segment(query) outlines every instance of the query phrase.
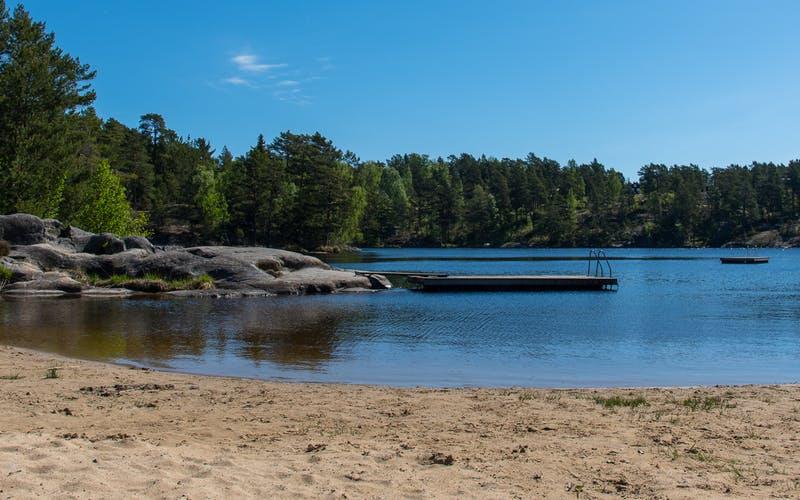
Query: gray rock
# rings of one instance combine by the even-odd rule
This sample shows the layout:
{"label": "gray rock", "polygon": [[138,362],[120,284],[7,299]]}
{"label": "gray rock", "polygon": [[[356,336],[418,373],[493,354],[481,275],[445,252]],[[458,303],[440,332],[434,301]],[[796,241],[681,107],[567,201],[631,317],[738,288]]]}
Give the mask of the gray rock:
{"label": "gray rock", "polygon": [[57,270],[74,270],[79,268],[78,264],[80,254],[72,253],[63,248],[46,243],[31,245],[14,247],[10,256],[16,261],[29,263],[39,268],[44,271]]}
{"label": "gray rock", "polygon": [[45,232],[45,237],[47,241],[55,241],[59,239],[66,228],[63,223],[55,219],[46,219],[42,220]]}
{"label": "gray rock", "polygon": [[147,253],[154,253],[155,249],[151,242],[146,238],[138,236],[130,236],[123,239],[126,249],[141,249],[147,251]]}
{"label": "gray rock", "polygon": [[391,289],[392,285],[390,281],[384,276],[379,274],[370,274],[366,275],[370,282],[371,288],[376,289]]}
{"label": "gray rock", "polygon": [[166,294],[174,297],[191,298],[199,297],[212,298],[234,298],[257,297],[270,296],[274,294],[264,290],[245,290],[223,289],[209,289],[207,290],[180,290],[167,292]]}
{"label": "gray rock", "polygon": [[80,293],[85,286],[81,283],[67,276],[60,273],[45,273],[41,276],[31,281],[21,281],[13,283],[7,286],[4,291],[25,290],[56,290],[68,293]]}
{"label": "gray rock", "polygon": [[125,251],[126,249],[124,241],[111,233],[100,233],[92,236],[83,248],[83,252],[98,255],[109,255],[119,253]]}
{"label": "gray rock", "polygon": [[269,286],[270,290],[280,294],[311,294],[332,293],[338,290],[349,288],[372,288],[368,277],[345,271],[336,271],[328,269],[312,268],[306,268],[289,273],[273,281]]}
{"label": "gray rock", "polygon": [[47,240],[44,222],[39,218],[35,216],[27,214],[14,214],[10,215],[0,215],[0,239],[6,240],[13,245],[28,245],[46,242]]}
{"label": "gray rock", "polygon": [[11,259],[3,259],[0,263],[11,271],[12,275],[10,281],[12,283],[19,281],[29,281],[35,279],[43,274],[43,271],[37,266],[31,263],[22,261],[18,261]]}
{"label": "gray rock", "polygon": [[126,275],[142,281],[141,290],[157,291],[150,282],[145,283],[143,278],[150,273],[169,279],[182,279],[208,275],[215,281],[215,290],[179,292],[171,295],[211,296],[217,297],[283,294],[330,293],[346,290],[385,289],[392,285],[381,275],[361,276],[352,272],[333,270],[318,258],[288,251],[258,247],[227,247],[205,246],[187,248],[167,247],[156,251],[146,238],[129,238],[124,241],[111,234],[92,234],[73,227],[62,227],[58,221],[43,221],[30,215],[4,216],[0,227],[5,232],[8,228],[15,241],[40,241],[27,244],[15,244],[10,255],[2,260],[12,269],[14,286],[10,292],[21,294],[26,291],[41,290],[56,290],[66,293],[77,293],[83,291],[88,295],[101,295],[71,278],[68,274],[95,274],[99,276]]}
{"label": "gray rock", "polygon": [[134,291],[122,288],[104,288],[90,287],[81,291],[81,296],[91,298],[105,298],[124,297],[128,297],[135,294]]}
{"label": "gray rock", "polygon": [[206,258],[221,256],[237,259],[255,265],[272,261],[276,262],[280,267],[295,270],[311,267],[329,269],[331,267],[315,257],[289,251],[262,247],[237,247],[215,246],[185,248],[186,251]]}
{"label": "gray rock", "polygon": [[63,237],[71,241],[76,251],[83,252],[86,245],[95,234],[70,225],[63,232]]}
{"label": "gray rock", "polygon": [[784,243],[782,238],[777,230],[768,230],[752,235],[746,242],[746,246],[757,247],[782,247]]}
{"label": "gray rock", "polygon": [[68,238],[61,237],[56,239],[54,243],[56,246],[60,247],[65,250],[70,252],[74,252],[78,251],[78,247],[75,245],[74,241]]}
{"label": "gray rock", "polygon": [[2,293],[3,296],[8,298],[21,297],[57,297],[66,295],[68,293],[60,290],[32,289],[12,289],[14,290],[4,289]]}

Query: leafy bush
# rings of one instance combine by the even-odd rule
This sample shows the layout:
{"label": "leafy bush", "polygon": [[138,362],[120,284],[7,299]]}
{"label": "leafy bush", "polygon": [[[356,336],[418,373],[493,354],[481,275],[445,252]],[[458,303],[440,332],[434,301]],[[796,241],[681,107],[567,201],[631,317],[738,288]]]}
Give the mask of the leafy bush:
{"label": "leafy bush", "polygon": [[142,213],[136,213],[131,207],[126,197],[125,190],[118,175],[114,173],[107,161],[102,161],[88,180],[86,193],[88,198],[72,219],[72,224],[92,232],[99,233],[108,232],[123,236],[137,235],[148,236],[146,229],[148,221],[146,214]]}
{"label": "leafy bush", "polygon": [[11,279],[12,275],[12,271],[0,263],[0,290],[2,290],[5,286]]}

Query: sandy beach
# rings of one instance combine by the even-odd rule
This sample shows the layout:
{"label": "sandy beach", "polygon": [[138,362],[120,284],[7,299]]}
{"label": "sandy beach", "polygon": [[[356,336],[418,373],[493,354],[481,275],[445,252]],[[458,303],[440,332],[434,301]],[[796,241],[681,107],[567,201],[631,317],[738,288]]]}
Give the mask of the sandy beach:
{"label": "sandy beach", "polygon": [[[402,497],[561,498],[673,498],[800,497],[800,385],[662,389],[549,390],[545,389],[405,389],[349,385],[284,383],[175,374],[72,359],[0,345],[0,494],[3,498],[58,497],[128,498],[134,495],[161,498],[282,497],[375,498]],[[57,378],[45,378],[50,368],[56,368]]]}

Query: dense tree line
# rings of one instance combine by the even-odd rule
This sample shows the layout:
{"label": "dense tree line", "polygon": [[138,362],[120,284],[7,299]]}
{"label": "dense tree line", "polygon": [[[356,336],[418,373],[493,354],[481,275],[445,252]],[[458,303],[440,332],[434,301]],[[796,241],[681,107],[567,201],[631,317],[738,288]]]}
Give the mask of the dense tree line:
{"label": "dense tree line", "polygon": [[395,155],[385,162],[361,161],[355,154],[339,149],[324,136],[283,132],[269,142],[260,135],[248,152],[235,158],[225,147],[218,153],[205,138],[184,138],[169,128],[160,114],[144,114],[136,127],[95,116],[91,68],[58,48],[43,24],[32,20],[21,5],[11,14],[0,0],[0,212],[28,212],[44,217],[55,217],[90,230],[153,234],[160,239],[186,243],[204,241],[313,248],[336,245],[497,245],[509,243],[557,246],[635,245],[646,246],[718,245],[767,229],[776,229],[789,237],[797,235],[800,209],[800,160],[785,164],[761,163],[704,170],[694,165],[645,165],[633,181],[598,162],[562,164],[533,154],[521,159],[477,157],[466,154],[437,159],[417,154]]}

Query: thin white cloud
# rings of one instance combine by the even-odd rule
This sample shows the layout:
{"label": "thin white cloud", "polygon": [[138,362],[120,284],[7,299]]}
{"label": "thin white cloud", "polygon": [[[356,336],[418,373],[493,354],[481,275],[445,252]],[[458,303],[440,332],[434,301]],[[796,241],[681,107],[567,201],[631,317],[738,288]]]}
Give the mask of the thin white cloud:
{"label": "thin white cloud", "polygon": [[332,58],[330,57],[324,56],[326,57],[319,57],[318,56],[317,61],[320,65],[322,71],[329,71],[335,68],[335,67],[332,63]]}
{"label": "thin white cloud", "polygon": [[229,60],[235,67],[232,75],[218,80],[210,85],[221,88],[224,86],[266,91],[271,93],[271,97],[277,101],[303,106],[312,104],[315,98],[307,92],[307,88],[319,80],[324,80],[329,77],[318,74],[333,69],[330,57],[321,57],[312,59],[310,66],[316,66],[316,71],[310,67],[305,68],[283,63],[277,64],[270,64],[263,61],[259,55],[244,50],[231,56]]}
{"label": "thin white cloud", "polygon": [[249,86],[251,85],[249,81],[240,77],[234,76],[235,77],[231,77],[223,79],[223,83],[240,86]]}
{"label": "thin white cloud", "polygon": [[273,92],[273,96],[276,100],[299,105],[307,105],[311,103],[311,97],[303,93],[300,88],[292,88],[290,89],[278,89]]}
{"label": "thin white cloud", "polygon": [[231,60],[241,71],[252,72],[258,73],[267,71],[276,68],[286,67],[288,65],[283,63],[279,64],[269,64],[261,63],[256,55],[250,54],[239,54],[234,56]]}

